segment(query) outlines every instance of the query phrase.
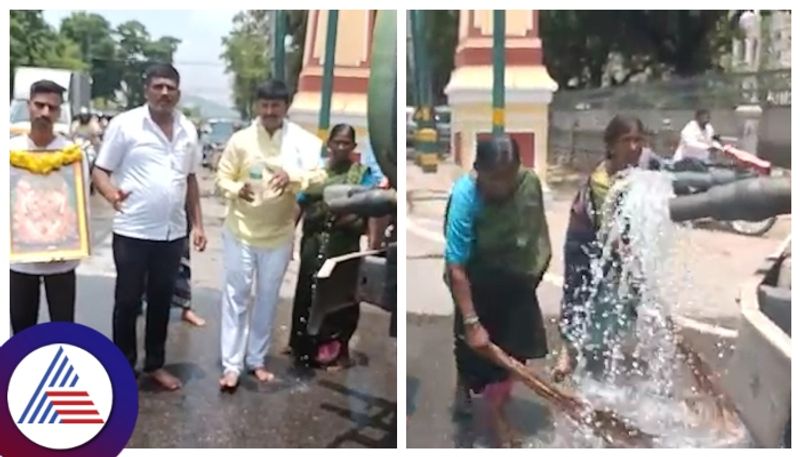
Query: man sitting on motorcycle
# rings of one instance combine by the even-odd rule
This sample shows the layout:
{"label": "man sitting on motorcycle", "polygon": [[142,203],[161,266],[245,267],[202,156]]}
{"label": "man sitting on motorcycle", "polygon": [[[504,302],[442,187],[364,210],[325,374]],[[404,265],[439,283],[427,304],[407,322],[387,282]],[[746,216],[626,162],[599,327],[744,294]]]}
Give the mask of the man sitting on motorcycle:
{"label": "man sitting on motorcycle", "polygon": [[72,124],[70,130],[70,136],[74,139],[87,139],[96,149],[99,147],[99,143],[101,132],[101,128],[99,124],[94,118],[87,107],[82,107],[74,122]]}
{"label": "man sitting on motorcycle", "polygon": [[706,109],[700,109],[695,112],[695,118],[686,125],[681,132],[680,141],[673,158],[674,162],[678,162],[687,159],[692,159],[708,163],[711,153],[721,149],[713,127],[710,123],[710,112]]}

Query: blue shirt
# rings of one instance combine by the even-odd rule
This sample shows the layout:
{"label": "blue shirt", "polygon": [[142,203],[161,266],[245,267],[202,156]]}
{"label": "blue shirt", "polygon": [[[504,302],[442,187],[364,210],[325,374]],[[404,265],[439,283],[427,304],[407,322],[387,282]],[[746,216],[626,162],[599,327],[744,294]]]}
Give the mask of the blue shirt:
{"label": "blue shirt", "polygon": [[465,265],[470,258],[474,239],[474,219],[482,207],[482,201],[478,192],[475,177],[468,175],[464,175],[454,185],[451,193],[445,231],[446,246],[445,251],[445,262],[454,264]]}
{"label": "blue shirt", "polygon": [[384,174],[381,170],[370,144],[367,141],[360,156],[361,165],[368,167],[370,173],[368,173],[370,179],[365,181],[363,185],[374,187],[378,186],[384,178]]}

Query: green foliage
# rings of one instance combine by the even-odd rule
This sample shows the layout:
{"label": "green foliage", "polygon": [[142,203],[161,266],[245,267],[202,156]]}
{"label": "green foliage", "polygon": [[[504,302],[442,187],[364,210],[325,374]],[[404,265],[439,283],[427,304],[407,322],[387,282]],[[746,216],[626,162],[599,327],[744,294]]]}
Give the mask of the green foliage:
{"label": "green foliage", "polygon": [[234,106],[244,118],[252,118],[252,108],[256,87],[267,79],[271,73],[269,59],[272,53],[268,41],[270,35],[269,12],[264,10],[256,11],[242,11],[233,17],[234,27],[227,37],[223,37],[222,42],[224,50],[220,57],[226,62],[226,73],[233,73],[233,97]]}
{"label": "green foliage", "polygon": [[[733,29],[730,25],[727,11],[649,11],[645,10],[601,11],[549,10],[540,12],[540,24],[545,62],[550,73],[560,86],[579,88],[600,87],[605,82],[611,85],[626,84],[632,77],[645,73],[652,79],[658,79],[665,75],[686,77],[720,69],[720,57],[729,52]],[[617,56],[617,71],[611,71],[612,56]]]}
{"label": "green foliage", "polygon": [[[233,100],[235,108],[245,118],[251,118],[256,87],[272,76],[274,48],[271,11],[259,10],[240,11],[233,19],[233,29],[222,41],[224,50],[221,57],[226,63],[226,72],[233,75]],[[286,54],[287,83],[291,87],[296,87],[299,73],[301,69],[307,19],[307,11],[293,10],[286,11],[287,33],[293,40],[293,49]]]}
{"label": "green foliage", "polygon": [[113,29],[108,21],[101,15],[78,11],[63,19],[58,31],[45,22],[41,10],[11,11],[10,55],[12,82],[15,67],[26,66],[69,69],[88,72],[92,78],[92,98],[113,101],[118,91],[122,91],[124,106],[131,108],[144,103],[143,81],[142,75],[148,65],[155,62],[172,63],[180,40],[168,36],[152,39],[145,26],[137,21],[128,21]]}

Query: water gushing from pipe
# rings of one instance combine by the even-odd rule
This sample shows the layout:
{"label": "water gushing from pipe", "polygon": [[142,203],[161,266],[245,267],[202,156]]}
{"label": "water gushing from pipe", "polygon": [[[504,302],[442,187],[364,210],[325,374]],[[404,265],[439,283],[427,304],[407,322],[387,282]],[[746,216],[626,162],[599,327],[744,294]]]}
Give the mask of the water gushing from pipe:
{"label": "water gushing from pipe", "polygon": [[[601,225],[590,263],[590,277],[586,284],[589,299],[580,306],[580,313],[585,317],[570,336],[574,344],[580,348],[575,379],[577,389],[596,407],[605,407],[633,420],[642,431],[658,436],[657,445],[669,447],[709,447],[723,445],[728,437],[720,435],[687,407],[686,400],[706,401],[691,385],[691,377],[687,375],[669,318],[677,307],[690,303],[693,298],[689,258],[691,244],[689,228],[670,221],[669,200],[674,197],[672,179],[667,173],[635,169],[623,173],[612,186],[601,210]],[[556,433],[571,442],[570,446],[595,446],[599,443],[588,430]]]}

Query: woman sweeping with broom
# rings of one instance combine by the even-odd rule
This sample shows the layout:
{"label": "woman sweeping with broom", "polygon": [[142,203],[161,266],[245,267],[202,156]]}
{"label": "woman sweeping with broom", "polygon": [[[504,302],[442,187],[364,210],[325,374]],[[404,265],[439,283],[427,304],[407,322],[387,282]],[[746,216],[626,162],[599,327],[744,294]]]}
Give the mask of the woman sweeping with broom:
{"label": "woman sweeping with broom", "polygon": [[511,394],[512,380],[508,370],[494,364],[483,355],[493,342],[520,362],[546,357],[547,349],[544,325],[536,294],[537,288],[550,262],[551,249],[539,178],[531,171],[521,169],[518,145],[511,138],[505,136],[478,142],[473,174],[462,177],[453,187],[445,217],[446,249],[446,280],[456,305],[454,328],[459,401],[461,407],[468,406],[471,393],[482,394],[486,401],[491,427],[499,446],[510,447],[520,444],[505,416],[505,409]]}

